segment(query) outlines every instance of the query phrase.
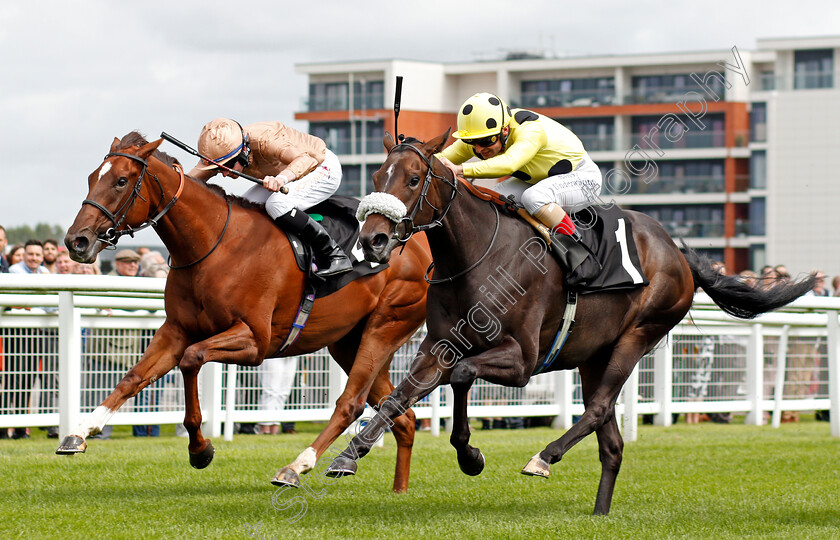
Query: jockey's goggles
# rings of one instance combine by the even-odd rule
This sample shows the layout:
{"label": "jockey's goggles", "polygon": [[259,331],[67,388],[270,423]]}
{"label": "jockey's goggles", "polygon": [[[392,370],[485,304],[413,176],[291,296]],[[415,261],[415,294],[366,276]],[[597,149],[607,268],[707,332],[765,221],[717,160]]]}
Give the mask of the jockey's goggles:
{"label": "jockey's goggles", "polygon": [[496,143],[499,138],[499,134],[494,135],[478,139],[462,139],[463,142],[471,146],[480,147],[489,147]]}

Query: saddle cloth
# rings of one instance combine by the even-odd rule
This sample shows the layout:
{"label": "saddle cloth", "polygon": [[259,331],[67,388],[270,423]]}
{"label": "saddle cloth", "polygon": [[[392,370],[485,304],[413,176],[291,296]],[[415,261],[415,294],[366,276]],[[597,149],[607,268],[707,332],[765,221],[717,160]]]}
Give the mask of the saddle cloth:
{"label": "saddle cloth", "polygon": [[285,231],[293,248],[298,266],[307,276],[309,284],[315,288],[315,298],[321,298],[337,291],[356,279],[377,273],[388,267],[387,263],[382,264],[365,261],[363,252],[359,241],[360,223],[355,217],[359,200],[351,197],[341,196],[334,196],[306,211],[315,221],[319,221],[328,233],[342,248],[354,265],[351,271],[324,279],[315,275],[312,266],[314,257],[311,247],[303,243],[296,235]]}
{"label": "saddle cloth", "polygon": [[570,216],[575,223],[585,245],[589,247],[595,258],[590,255],[576,269],[565,276],[566,285],[582,294],[611,290],[635,288],[641,286],[647,286],[649,282],[642,270],[632,231],[632,226],[624,211],[614,204],[608,207],[593,205]]}
{"label": "saddle cloth", "polygon": [[[564,279],[566,286],[581,294],[647,286],[649,282],[642,270],[632,231],[632,226],[624,211],[616,205],[605,207],[594,205],[575,213],[571,216],[584,243],[595,257],[589,256],[571,272],[565,272]],[[509,215],[516,215],[516,210],[520,205],[492,190],[461,180],[459,184],[480,198],[497,204],[504,208]],[[528,221],[534,227],[536,220]]]}

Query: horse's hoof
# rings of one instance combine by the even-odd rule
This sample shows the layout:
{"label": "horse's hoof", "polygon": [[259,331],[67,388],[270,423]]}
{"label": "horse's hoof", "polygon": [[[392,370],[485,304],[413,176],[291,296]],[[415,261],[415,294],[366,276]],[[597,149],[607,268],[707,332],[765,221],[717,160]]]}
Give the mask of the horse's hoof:
{"label": "horse's hoof", "polygon": [[284,467],[278,471],[271,481],[272,484],[278,486],[288,486],[296,488],[300,488],[300,479],[297,473],[289,467]]}
{"label": "horse's hoof", "polygon": [[87,447],[85,439],[74,435],[67,435],[64,439],[56,451],[56,454],[61,455],[73,455],[77,453],[84,453]]}
{"label": "horse's hoof", "polygon": [[521,471],[521,474],[548,478],[550,475],[550,464],[541,458],[539,453],[534,456],[531,459]]}
{"label": "horse's hoof", "polygon": [[332,461],[325,473],[327,477],[336,478],[340,478],[346,475],[355,475],[357,470],[357,463],[353,460],[345,457],[339,456]]}
{"label": "horse's hoof", "polygon": [[191,466],[197,469],[202,469],[207,467],[212,461],[215,453],[214,448],[209,439],[204,449],[196,453],[189,452],[189,457]]}
{"label": "horse's hoof", "polygon": [[462,461],[460,454],[458,460],[460,468],[464,474],[471,476],[477,476],[483,471],[485,464],[485,458],[482,452],[477,451],[478,456],[471,456],[469,452]]}

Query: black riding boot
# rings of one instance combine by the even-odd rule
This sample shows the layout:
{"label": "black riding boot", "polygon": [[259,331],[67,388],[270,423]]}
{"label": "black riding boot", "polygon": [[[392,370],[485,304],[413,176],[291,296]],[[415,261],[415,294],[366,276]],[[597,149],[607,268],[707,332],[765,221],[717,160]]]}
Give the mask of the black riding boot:
{"label": "black riding boot", "polygon": [[563,264],[564,268],[567,272],[572,272],[591,254],[588,248],[583,244],[582,239],[579,233],[576,230],[571,236],[559,232],[551,234],[552,249],[559,258]]}
{"label": "black riding boot", "polygon": [[316,273],[319,277],[326,277],[346,272],[352,270],[352,264],[347,256],[321,225],[304,212],[295,209],[275,219],[282,228],[300,236],[301,240],[311,246],[315,250],[317,264],[319,269]]}

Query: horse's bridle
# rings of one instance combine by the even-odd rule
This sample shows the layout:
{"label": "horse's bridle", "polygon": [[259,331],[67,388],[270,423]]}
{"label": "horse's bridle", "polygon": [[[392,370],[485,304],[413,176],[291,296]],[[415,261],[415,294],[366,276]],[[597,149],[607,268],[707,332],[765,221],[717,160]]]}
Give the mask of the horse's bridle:
{"label": "horse's bridle", "polygon": [[[448,212],[455,198],[458,194],[457,182],[453,182],[442,176],[438,175],[433,172],[433,165],[430,159],[425,156],[425,154],[413,145],[405,142],[401,142],[392,148],[388,153],[389,155],[398,148],[402,147],[406,147],[418,154],[427,166],[427,171],[421,191],[419,202],[414,207],[409,216],[404,217],[396,224],[394,232],[394,238],[403,243],[407,242],[415,233],[424,231],[443,226],[442,221]],[[424,202],[436,211],[440,210],[429,202],[427,198],[427,193],[431,184],[432,178],[436,178],[446,183],[452,187],[450,199],[443,211],[438,217],[427,224],[418,226],[414,224],[414,219],[419,211],[421,210]],[[400,235],[398,231],[400,225],[404,225],[404,235]]]}
{"label": "horse's bridle", "polygon": [[[82,205],[90,205],[98,209],[112,222],[113,226],[104,232],[97,235],[97,239],[105,243],[107,247],[116,248],[116,244],[120,237],[127,234],[133,237],[134,233],[152,226],[156,226],[158,222],[172,207],[177,201],[184,187],[184,177],[183,170],[180,170],[180,184],[176,193],[165,207],[152,218],[135,228],[126,225],[127,229],[119,230],[138,197],[145,201],[140,193],[148,165],[147,161],[135,155],[119,152],[111,152],[105,156],[104,161],[112,157],[126,157],[142,164],[142,169],[136,181],[131,195],[117,211],[113,213],[96,201],[89,199],[82,200]],[[161,193],[161,201],[165,195],[162,185],[154,174],[149,174],[157,183]]]}
{"label": "horse's bridle", "polygon": [[[427,171],[421,191],[420,198],[409,216],[402,218],[395,228],[394,237],[404,244],[414,233],[424,231],[443,226],[442,221],[448,212],[455,198],[459,193],[457,187],[457,180],[451,181],[444,177],[434,174],[432,170],[432,162],[420,150],[410,143],[402,142],[391,148],[389,154],[401,146],[406,146],[418,154],[427,166]],[[452,187],[451,196],[441,215],[426,225],[414,226],[414,218],[422,207],[423,201],[436,211],[440,210],[427,200],[427,193],[433,177],[443,181]],[[467,273],[479,265],[490,253],[497,237],[500,225],[500,215],[497,207],[492,205],[496,213],[496,226],[490,243],[486,251],[478,260],[468,267],[452,276],[439,279],[431,279],[429,275],[435,266],[433,261],[429,266],[424,276],[425,281],[430,284],[437,284],[447,282],[451,282]],[[401,237],[397,231],[399,225],[405,223],[406,235]]]}

